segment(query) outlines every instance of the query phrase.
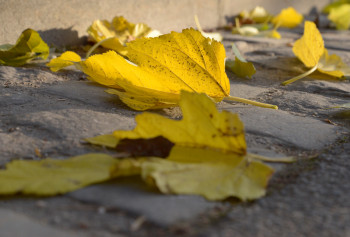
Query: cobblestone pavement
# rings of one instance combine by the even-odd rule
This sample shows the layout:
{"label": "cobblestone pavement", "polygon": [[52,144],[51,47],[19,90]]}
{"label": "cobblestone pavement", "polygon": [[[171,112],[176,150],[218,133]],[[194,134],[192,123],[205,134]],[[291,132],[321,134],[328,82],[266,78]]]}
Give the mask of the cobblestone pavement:
{"label": "cobblestone pavement", "polygon": [[[350,81],[316,80],[310,77],[287,86],[280,86],[281,82],[301,73],[305,69],[293,55],[290,43],[302,35],[302,28],[291,31],[283,31],[281,40],[242,37],[225,33],[224,43],[228,58],[234,58],[229,45],[234,42],[247,59],[254,62],[257,72],[251,80],[240,79],[228,72],[231,83],[231,95],[279,105],[279,110],[262,109],[242,104],[221,102],[218,107],[232,112],[239,113],[245,124],[248,149],[259,154],[274,156],[320,154],[315,160],[301,160],[293,164],[275,166],[277,172],[272,179],[266,197],[253,202],[244,203],[231,199],[224,202],[209,202],[199,196],[163,195],[146,187],[137,179],[122,179],[89,187],[61,196],[49,198],[19,197],[0,198],[0,237],[12,236],[88,236],[228,236],[350,236],[350,182],[350,139],[349,135],[350,121],[343,109],[326,109],[350,101]],[[52,73],[44,66],[8,67],[0,65],[0,166],[16,158],[32,160],[37,158],[38,151],[45,157],[61,158],[102,150],[82,143],[80,139],[110,132],[117,129],[132,129],[135,125],[134,116],[139,113],[129,109],[113,96],[105,93],[103,88],[88,82],[80,72],[72,71]],[[337,53],[350,65],[350,34],[331,31],[322,31],[325,42],[331,53]],[[171,117],[179,114],[177,110],[156,112]]]}

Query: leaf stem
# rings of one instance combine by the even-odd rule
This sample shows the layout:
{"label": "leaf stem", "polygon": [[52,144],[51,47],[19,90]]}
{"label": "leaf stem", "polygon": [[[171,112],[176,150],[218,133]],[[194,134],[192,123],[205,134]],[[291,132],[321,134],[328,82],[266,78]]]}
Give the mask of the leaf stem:
{"label": "leaf stem", "polygon": [[308,71],[302,74],[292,78],[286,81],[282,82],[282,85],[287,85],[298,80],[303,78],[309,75],[315,71],[316,71],[317,67],[318,69],[318,64],[315,65],[315,66]]}
{"label": "leaf stem", "polygon": [[93,51],[103,43],[108,40],[113,38],[115,37],[109,37],[107,38],[106,38],[98,42],[92,46],[86,54],[86,58],[88,58],[93,52]]}
{"label": "leaf stem", "polygon": [[296,157],[277,157],[275,158],[262,156],[257,154],[248,153],[247,156],[247,158],[250,158],[267,162],[285,163],[291,163],[297,161]]}
{"label": "leaf stem", "polygon": [[195,22],[198,30],[201,32],[203,32],[203,31],[199,22],[198,16],[195,14],[194,17]]}
{"label": "leaf stem", "polygon": [[224,100],[229,101],[233,101],[249,104],[260,107],[274,109],[278,110],[277,109],[279,108],[275,105],[273,105],[259,102],[246,99],[238,97],[228,96],[229,97],[224,97],[223,101]]}

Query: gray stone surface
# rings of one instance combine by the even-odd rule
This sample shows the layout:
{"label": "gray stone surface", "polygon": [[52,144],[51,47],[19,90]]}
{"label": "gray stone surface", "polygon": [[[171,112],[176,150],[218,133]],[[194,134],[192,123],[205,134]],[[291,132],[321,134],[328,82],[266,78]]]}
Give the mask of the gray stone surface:
{"label": "gray stone surface", "polygon": [[99,205],[112,207],[127,211],[137,216],[144,216],[146,221],[148,221],[164,227],[174,224],[180,221],[187,221],[195,219],[199,215],[216,206],[220,206],[220,203],[210,202],[199,196],[179,195],[164,195],[147,187],[140,179],[122,179],[111,183],[93,186],[82,189],[69,194],[69,196],[81,201],[96,203]]}
{"label": "gray stone surface", "polygon": [[26,237],[30,236],[41,237],[78,237],[83,235],[69,231],[64,231],[53,228],[43,224],[37,221],[35,221],[31,218],[21,214],[15,213],[15,212],[3,209],[0,209],[0,237]]}
{"label": "gray stone surface", "polygon": [[238,110],[236,109],[230,111],[239,113],[241,118],[245,125],[246,133],[257,135],[264,137],[273,137],[282,144],[286,146],[295,146],[304,149],[312,150],[315,149],[321,149],[326,146],[332,144],[335,140],[341,136],[341,129],[333,125],[312,118],[296,116],[283,111],[275,110],[270,110],[258,108],[243,108]]}
{"label": "gray stone surface", "polygon": [[[288,86],[280,86],[281,82],[306,70],[293,55],[290,43],[300,36],[303,31],[301,27],[294,30],[281,30],[283,38],[279,40],[237,36],[224,31],[224,44],[228,58],[234,58],[229,45],[234,42],[248,61],[254,62],[257,72],[251,80],[239,78],[228,72],[231,83],[231,95],[278,105],[281,110],[275,111],[237,103],[221,102],[217,107],[241,114],[246,128],[246,136],[249,152],[276,157],[295,155],[300,156],[299,162],[293,164],[275,165],[276,171],[267,189],[267,196],[254,202],[242,203],[230,198],[223,203],[209,202],[198,196],[166,196],[147,188],[137,180],[131,181],[124,179],[85,188],[69,194],[51,198],[0,197],[0,215],[7,222],[22,223],[23,217],[31,223],[40,223],[38,228],[25,227],[28,236],[37,236],[35,231],[43,228],[76,232],[83,236],[178,236],[349,236],[350,208],[348,203],[349,191],[349,134],[350,123],[348,118],[335,116],[344,110],[330,107],[349,101],[350,93],[349,81],[328,80],[315,80],[316,74]],[[135,126],[134,117],[139,113],[129,109],[116,97],[103,92],[104,88],[88,82],[83,74],[76,71],[67,70],[59,73],[52,73],[42,64],[15,68],[0,66],[0,167],[13,159],[39,159],[49,157],[60,159],[93,151],[112,152],[105,149],[86,145],[81,142],[83,138],[111,132],[116,129],[131,129]],[[197,1],[185,2],[155,1],[147,2],[149,9],[144,12],[145,1],[133,1],[125,2],[124,8],[107,8],[108,4],[117,4],[121,1],[84,1],[84,8],[79,0],[68,3],[47,3],[42,1],[15,2],[1,1],[0,19],[14,15],[18,22],[5,23],[0,32],[0,44],[3,36],[15,39],[26,24],[31,24],[52,42],[73,42],[84,34],[86,26],[95,18],[111,19],[114,15],[122,13],[131,20],[144,21],[166,31],[192,25],[193,12],[197,12],[204,27],[216,26],[225,17],[244,8],[251,8],[258,4],[277,7],[284,2],[240,1]],[[325,31],[325,42],[349,64],[350,56],[346,43],[350,40],[348,34]],[[179,109],[153,112],[171,117],[179,118]],[[304,12],[315,1],[293,1]],[[37,20],[42,11],[48,13],[45,17],[46,23]],[[5,10],[15,5],[18,9],[28,7],[25,11]],[[304,158],[319,153],[318,159],[310,160]],[[18,28],[10,34],[1,34],[12,29],[15,23]],[[35,15],[29,6],[32,2],[36,4]],[[175,12],[181,7],[183,18]],[[95,9],[84,13],[83,8]],[[74,24],[69,30],[68,22]],[[342,50],[340,42],[345,42]]]}

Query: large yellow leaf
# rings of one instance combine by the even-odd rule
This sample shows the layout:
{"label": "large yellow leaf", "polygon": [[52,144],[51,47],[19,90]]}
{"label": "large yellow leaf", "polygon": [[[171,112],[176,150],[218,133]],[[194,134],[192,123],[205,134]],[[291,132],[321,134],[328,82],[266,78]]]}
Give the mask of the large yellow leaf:
{"label": "large yellow leaf", "polygon": [[175,32],[155,38],[143,38],[128,43],[126,48],[128,52],[127,56],[130,61],[127,60],[113,51],[108,52],[104,54],[91,56],[87,60],[74,64],[87,75],[89,79],[106,86],[118,89],[114,90],[110,89],[106,92],[118,95],[121,100],[130,107],[137,110],[141,110],[154,109],[175,106],[178,104],[180,92],[182,90],[200,93],[205,93],[216,101],[227,100],[232,100],[269,108],[277,109],[277,106],[265,104],[235,97],[229,96],[230,86],[228,78],[225,72],[225,50],[223,45],[217,41],[206,38],[198,31],[191,29],[186,29],[179,33]]}
{"label": "large yellow leaf", "polygon": [[272,19],[272,23],[275,25],[282,27],[293,28],[299,25],[303,20],[303,16],[299,13],[292,7],[287,7],[289,8],[282,9],[280,13]]}
{"label": "large yellow leaf", "polygon": [[226,111],[218,112],[212,100],[203,94],[196,94],[183,91],[181,95],[180,105],[183,112],[183,119],[178,121],[165,118],[157,114],[149,113],[144,113],[139,115],[135,118],[137,125],[133,131],[115,131],[113,134],[119,139],[124,139],[153,138],[158,136],[162,136],[179,146],[194,147],[210,147],[216,149],[220,149],[242,155],[246,154],[246,147],[243,124],[240,120],[237,114],[233,114]]}
{"label": "large yellow leaf", "polygon": [[5,195],[20,193],[24,194],[47,195],[51,195],[60,194],[75,190],[90,184],[100,182],[111,179],[110,170],[120,162],[107,154],[87,154],[64,160],[47,159],[39,161],[34,161],[16,160],[6,165],[6,170],[0,170],[0,194]]}
{"label": "large yellow leaf", "polygon": [[285,85],[289,84],[305,77],[317,70],[323,73],[334,77],[341,78],[345,76],[350,75],[350,68],[343,62],[339,56],[333,54],[329,56],[327,49],[325,49],[323,40],[321,35],[316,26],[313,22],[307,21],[305,23],[304,35],[300,39],[296,41],[293,47],[293,51],[296,56],[303,62],[306,67],[311,68],[310,70],[300,75],[286,81],[281,84]]}
{"label": "large yellow leaf", "polygon": [[267,183],[273,172],[273,168],[256,161],[249,161],[242,156],[238,156],[233,154],[227,154],[213,150],[201,149],[178,147],[174,147],[170,155],[166,160],[158,159],[150,160],[142,164],[142,175],[145,180],[154,183],[164,193],[189,194],[194,194],[201,195],[210,200],[221,200],[231,196],[237,197],[243,200],[249,200],[258,198],[265,195]]}
{"label": "large yellow leaf", "polygon": [[160,33],[152,29],[145,24],[141,23],[134,24],[127,21],[124,17],[120,16],[115,16],[111,22],[104,20],[95,20],[89,27],[87,31],[90,37],[96,42],[104,41],[100,44],[105,48],[112,49],[120,53],[125,54],[126,52],[125,47],[126,43],[139,38],[153,36],[158,36]]}
{"label": "large yellow leaf", "polygon": [[310,68],[316,66],[321,56],[324,52],[324,42],[322,37],[316,26],[313,22],[307,21],[305,23],[304,32],[303,36],[294,43],[293,50],[294,54],[298,57],[299,60],[303,62],[305,66]]}

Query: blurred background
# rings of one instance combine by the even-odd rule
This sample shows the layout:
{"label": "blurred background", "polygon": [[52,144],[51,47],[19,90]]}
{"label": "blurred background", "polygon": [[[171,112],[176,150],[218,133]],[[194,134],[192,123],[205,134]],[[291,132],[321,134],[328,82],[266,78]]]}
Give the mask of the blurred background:
{"label": "blurred background", "polygon": [[27,28],[31,28],[39,32],[44,40],[49,44],[58,45],[72,45],[79,44],[87,34],[86,29],[95,19],[105,19],[110,21],[114,16],[121,15],[130,21],[136,23],[140,22],[148,24],[151,27],[165,33],[172,31],[179,31],[184,28],[191,27],[195,27],[194,14],[198,15],[199,21],[204,29],[212,29],[226,24],[228,19],[237,14],[243,10],[250,10],[259,5],[264,7],[268,11],[273,14],[278,13],[281,9],[292,5],[296,10],[303,14],[308,14],[313,7],[319,10],[331,1],[327,0],[213,0],[111,0],[25,0],[0,0],[0,44],[10,43],[14,44],[22,31]]}

